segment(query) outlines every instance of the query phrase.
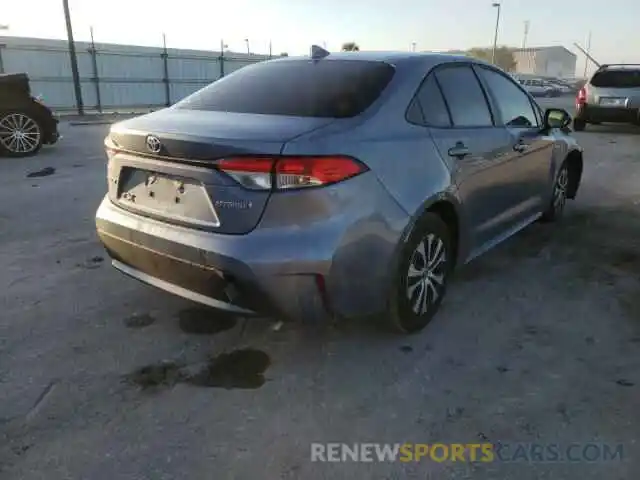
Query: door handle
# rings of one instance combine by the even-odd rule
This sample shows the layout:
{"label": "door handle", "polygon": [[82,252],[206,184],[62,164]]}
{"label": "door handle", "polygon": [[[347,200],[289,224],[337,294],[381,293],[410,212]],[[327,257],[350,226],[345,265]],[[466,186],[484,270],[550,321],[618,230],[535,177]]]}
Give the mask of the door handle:
{"label": "door handle", "polygon": [[465,144],[461,142],[457,142],[454,147],[451,147],[448,151],[448,155],[456,158],[461,159],[467,156],[471,153],[469,149]]}
{"label": "door handle", "polygon": [[515,151],[521,153],[525,151],[529,148],[529,145],[523,142],[525,141],[521,140],[518,140],[518,142],[514,144],[513,149]]}

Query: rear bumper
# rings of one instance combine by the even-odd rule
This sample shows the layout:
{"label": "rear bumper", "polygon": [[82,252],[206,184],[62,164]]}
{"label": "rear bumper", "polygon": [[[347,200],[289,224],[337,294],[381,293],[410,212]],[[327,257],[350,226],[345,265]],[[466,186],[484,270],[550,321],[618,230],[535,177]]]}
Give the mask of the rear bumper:
{"label": "rear bumper", "polygon": [[596,105],[586,104],[577,108],[575,117],[586,122],[600,122],[623,123],[638,123],[640,120],[640,112],[638,108],[629,108],[603,107]]}
{"label": "rear bumper", "polygon": [[59,120],[53,116],[46,121],[43,127],[43,143],[49,145],[55,144],[59,140],[60,136],[58,128]]}
{"label": "rear bumper", "polygon": [[[217,309],[248,316],[261,315],[295,318],[324,318],[329,313],[323,303],[315,275],[291,276],[265,273],[261,275],[245,261],[237,257],[243,249],[233,252],[233,247],[212,234],[166,224],[126,212],[104,199],[97,213],[96,224],[100,240],[111,258],[114,267],[129,276],[168,292]],[[229,236],[238,240],[242,237]]]}
{"label": "rear bumper", "polygon": [[[402,231],[385,231],[373,242],[370,231],[360,232],[360,242],[350,229],[340,230],[331,222],[306,230],[287,230],[257,229],[247,235],[225,235],[173,225],[123,210],[104,197],[96,215],[96,225],[99,237],[112,261],[114,267],[129,276],[171,293],[214,308],[246,316],[259,315],[305,321],[322,321],[334,316],[365,315],[384,308],[386,280],[396,243]],[[386,237],[386,242],[377,241]]]}

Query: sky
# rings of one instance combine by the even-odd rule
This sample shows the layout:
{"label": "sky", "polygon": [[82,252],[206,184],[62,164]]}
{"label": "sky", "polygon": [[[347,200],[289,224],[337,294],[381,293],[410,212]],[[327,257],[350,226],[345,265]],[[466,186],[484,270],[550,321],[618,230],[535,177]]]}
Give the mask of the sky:
{"label": "sky", "polygon": [[[343,42],[354,41],[364,50],[410,50],[414,41],[417,51],[459,49],[492,45],[497,13],[490,0],[213,0],[69,0],[75,40],[89,40],[92,26],[96,42],[160,46],[164,31],[169,47],[218,50],[222,39],[233,51],[247,51],[246,38],[253,53],[268,53],[270,41],[274,53],[307,54],[311,44],[325,45],[330,50],[338,50]],[[573,45],[575,41],[584,47],[591,32],[591,55],[601,63],[640,62],[640,0],[501,0],[498,45],[522,46],[526,20],[530,23],[526,46],[563,45],[578,54],[577,75],[584,73],[585,59]],[[8,25],[10,29],[0,34],[46,38],[66,38],[62,0],[0,0],[0,25]]]}

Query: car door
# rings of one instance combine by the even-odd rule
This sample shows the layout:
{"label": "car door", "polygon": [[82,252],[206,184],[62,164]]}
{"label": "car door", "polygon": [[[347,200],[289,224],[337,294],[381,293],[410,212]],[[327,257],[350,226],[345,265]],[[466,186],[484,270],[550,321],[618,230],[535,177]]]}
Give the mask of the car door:
{"label": "car door", "polygon": [[486,96],[470,64],[465,62],[449,64],[436,68],[425,79],[418,96],[431,135],[442,157],[448,164],[452,173],[452,179],[463,207],[464,221],[469,233],[471,257],[479,253],[508,229],[511,221],[505,214],[514,200],[505,195],[504,187],[509,183],[509,173],[503,171],[505,160],[511,152],[511,136],[505,128],[496,125]]}
{"label": "car door", "polygon": [[511,136],[511,167],[512,181],[508,188],[517,190],[520,194],[519,203],[512,206],[517,221],[527,222],[534,216],[544,210],[547,199],[548,187],[552,170],[551,160],[554,142],[552,137],[543,131],[540,118],[536,113],[530,97],[514,82],[506,75],[492,67],[476,65],[474,67],[487,91],[494,107],[497,111],[502,122]]}

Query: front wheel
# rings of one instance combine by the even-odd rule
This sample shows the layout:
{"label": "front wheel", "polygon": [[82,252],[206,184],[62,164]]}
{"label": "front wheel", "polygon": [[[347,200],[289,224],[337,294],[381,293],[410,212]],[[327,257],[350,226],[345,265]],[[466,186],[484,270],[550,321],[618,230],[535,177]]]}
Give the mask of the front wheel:
{"label": "front wheel", "polygon": [[569,184],[569,170],[565,161],[560,168],[556,176],[551,202],[546,211],[543,213],[542,220],[549,222],[558,220],[563,215],[566,204],[567,196],[567,192]]}
{"label": "front wheel", "polygon": [[447,226],[440,217],[432,213],[426,213],[409,237],[402,250],[400,263],[387,312],[387,323],[395,330],[401,333],[415,333],[425,328],[439,309],[445,294],[453,260],[453,254],[449,232]]}
{"label": "front wheel", "polygon": [[0,152],[12,157],[24,157],[36,154],[41,149],[43,142],[42,128],[36,120],[28,114],[20,112],[12,112],[8,113],[0,113]]}

